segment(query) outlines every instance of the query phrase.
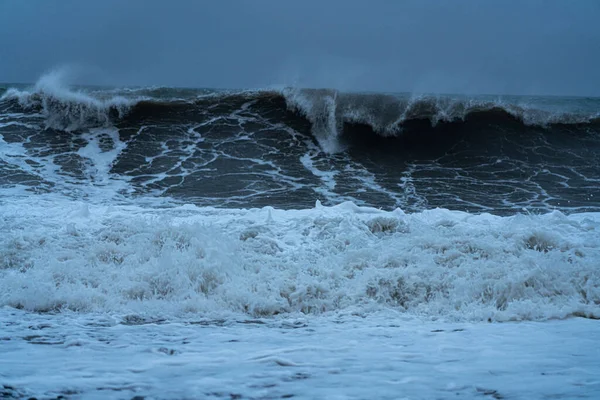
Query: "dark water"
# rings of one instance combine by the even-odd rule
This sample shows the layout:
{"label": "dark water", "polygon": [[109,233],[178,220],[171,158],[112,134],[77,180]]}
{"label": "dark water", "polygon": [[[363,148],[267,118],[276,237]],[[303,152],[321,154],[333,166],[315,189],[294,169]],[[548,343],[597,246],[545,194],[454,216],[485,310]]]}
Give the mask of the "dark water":
{"label": "dark water", "polygon": [[150,197],[220,207],[252,207],[305,208],[314,206],[316,199],[327,205],[349,200],[361,205],[414,211],[436,207],[502,214],[521,212],[544,212],[555,209],[567,212],[600,211],[600,99],[568,98],[429,96],[341,93],[331,90],[293,90],[241,92],[158,88],[117,89],[73,88],[39,84],[32,88],[6,86],[0,105],[0,187],[5,196],[20,190],[27,192],[59,192],[72,197],[96,198],[111,197],[133,202]]}

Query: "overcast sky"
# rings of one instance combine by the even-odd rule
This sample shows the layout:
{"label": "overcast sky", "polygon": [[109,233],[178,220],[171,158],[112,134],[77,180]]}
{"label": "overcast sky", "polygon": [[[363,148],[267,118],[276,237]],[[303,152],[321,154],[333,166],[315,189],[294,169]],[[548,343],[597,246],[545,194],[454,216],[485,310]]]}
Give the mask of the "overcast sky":
{"label": "overcast sky", "polygon": [[78,72],[74,78],[78,82],[117,85],[160,85],[231,88],[253,88],[274,85],[296,85],[354,90],[472,93],[488,93],[600,95],[600,0],[505,0],[501,1],[471,0],[168,0],[0,0],[0,82],[33,82],[45,71],[68,64]]}

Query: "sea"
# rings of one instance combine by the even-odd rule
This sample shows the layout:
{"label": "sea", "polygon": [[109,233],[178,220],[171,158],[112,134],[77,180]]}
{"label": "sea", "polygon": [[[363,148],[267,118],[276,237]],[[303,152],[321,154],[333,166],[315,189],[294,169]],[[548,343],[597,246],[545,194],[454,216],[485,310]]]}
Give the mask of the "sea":
{"label": "sea", "polygon": [[0,84],[0,398],[13,399],[590,399],[600,398],[600,98],[346,92],[338,90],[280,87],[257,90],[226,90],[155,87],[66,86],[56,74],[47,74],[33,84]]}

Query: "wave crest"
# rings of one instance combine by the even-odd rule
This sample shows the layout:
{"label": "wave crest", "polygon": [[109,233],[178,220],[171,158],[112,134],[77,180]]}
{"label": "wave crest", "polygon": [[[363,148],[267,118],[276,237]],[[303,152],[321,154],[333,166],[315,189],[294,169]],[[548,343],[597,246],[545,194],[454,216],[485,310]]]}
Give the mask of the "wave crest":
{"label": "wave crest", "polygon": [[[549,127],[553,125],[573,125],[597,123],[600,117],[598,111],[566,111],[538,108],[534,105],[525,105],[515,104],[502,99],[493,100],[481,98],[424,95],[419,96],[387,94],[344,93],[333,90],[287,89],[283,93],[289,108],[305,116],[313,124],[313,133],[325,151],[334,152],[339,150],[339,138],[344,132],[344,125],[366,125],[375,133],[383,137],[397,136],[403,133],[407,127],[417,122],[425,122],[432,128],[445,123],[462,123],[475,118],[488,123],[516,122],[528,126]],[[418,124],[421,129],[424,124]]]}
{"label": "wave crest", "polygon": [[36,112],[42,115],[48,128],[66,131],[74,131],[121,122],[127,124],[145,121],[161,122],[160,118],[169,117],[179,123],[188,123],[207,113],[232,115],[250,106],[259,116],[269,119],[274,111],[310,122],[312,133],[325,152],[334,153],[343,149],[341,137],[353,126],[366,126],[371,133],[383,137],[400,136],[408,131],[420,132],[449,124],[461,124],[475,122],[494,125],[513,124],[546,128],[558,125],[588,125],[600,123],[600,99],[577,99],[473,96],[425,95],[363,93],[350,93],[329,89],[306,89],[288,88],[277,90],[235,91],[212,91],[204,89],[184,89],[159,87],[79,91],[68,88],[59,77],[51,74],[41,78],[31,90],[8,89],[0,98],[0,102],[27,112]]}
{"label": "wave crest", "polygon": [[114,117],[120,118],[126,114],[129,110],[139,99],[130,99],[120,96],[116,96],[104,99],[96,98],[82,91],[78,91],[68,88],[63,82],[60,74],[50,74],[41,78],[31,90],[22,90],[10,88],[0,97],[0,101],[11,103],[24,111],[42,114],[47,128],[70,132],[88,128],[110,125]]}

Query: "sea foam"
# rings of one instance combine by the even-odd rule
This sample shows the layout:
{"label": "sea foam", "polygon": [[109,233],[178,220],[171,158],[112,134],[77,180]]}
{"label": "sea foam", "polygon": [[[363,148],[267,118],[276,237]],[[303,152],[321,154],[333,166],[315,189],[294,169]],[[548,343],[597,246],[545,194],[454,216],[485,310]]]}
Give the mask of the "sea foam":
{"label": "sea foam", "polygon": [[168,209],[97,205],[40,197],[33,199],[16,199],[2,207],[2,241],[0,245],[0,304],[40,312],[63,310],[176,317],[192,313],[209,316],[246,315],[253,317],[339,312],[361,314],[388,309],[433,319],[470,320],[540,320],[573,316],[600,317],[600,232],[600,215],[591,213],[567,216],[559,212],[542,215],[491,216],[436,209],[410,215],[398,210],[386,212],[349,203],[296,211],[271,209],[229,210],[183,206]]}

